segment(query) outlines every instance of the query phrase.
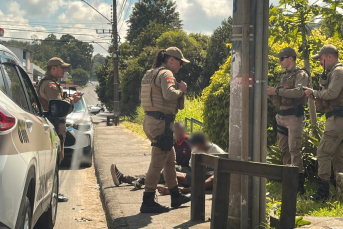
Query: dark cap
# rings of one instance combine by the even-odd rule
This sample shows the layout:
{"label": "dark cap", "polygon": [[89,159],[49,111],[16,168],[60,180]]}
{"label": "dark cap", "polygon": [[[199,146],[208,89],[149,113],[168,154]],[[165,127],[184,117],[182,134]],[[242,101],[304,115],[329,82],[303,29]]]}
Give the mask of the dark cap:
{"label": "dark cap", "polygon": [[290,47],[287,47],[283,49],[279,52],[281,53],[275,54],[274,55],[274,56],[279,58],[282,57],[296,57],[297,55],[294,49]]}
{"label": "dark cap", "polygon": [[169,47],[168,49],[167,47],[165,54],[176,58],[183,61],[185,63],[189,63],[190,61],[184,58],[183,54],[182,54],[181,50],[176,47]]}
{"label": "dark cap", "polygon": [[47,64],[47,67],[52,66],[56,66],[61,65],[61,67],[65,68],[69,68],[70,66],[70,64],[64,62],[61,58],[55,57],[54,57],[50,59]]}
{"label": "dark cap", "polygon": [[322,56],[320,55],[326,54],[337,53],[339,52],[337,48],[333,45],[329,44],[330,45],[326,45],[321,48],[319,52],[319,53],[316,54],[312,56],[312,59],[318,59]]}

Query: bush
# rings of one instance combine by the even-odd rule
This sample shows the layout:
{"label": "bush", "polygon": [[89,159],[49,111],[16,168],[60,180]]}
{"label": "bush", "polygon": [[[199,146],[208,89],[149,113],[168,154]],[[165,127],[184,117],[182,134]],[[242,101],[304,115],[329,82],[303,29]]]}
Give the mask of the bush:
{"label": "bush", "polygon": [[229,124],[230,102],[230,74],[229,76],[231,61],[231,57],[229,57],[225,63],[221,66],[219,70],[215,72],[211,79],[211,83],[208,87],[204,89],[201,99],[203,102],[203,117],[204,125],[203,129],[207,134],[210,140],[215,143],[219,145],[221,148],[226,149],[228,148],[229,131]]}

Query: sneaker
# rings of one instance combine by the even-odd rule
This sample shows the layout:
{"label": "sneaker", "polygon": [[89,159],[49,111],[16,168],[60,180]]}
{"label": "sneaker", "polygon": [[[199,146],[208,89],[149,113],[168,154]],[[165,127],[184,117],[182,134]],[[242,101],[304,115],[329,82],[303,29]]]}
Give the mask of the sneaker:
{"label": "sneaker", "polygon": [[115,164],[112,164],[110,169],[111,171],[112,179],[114,183],[117,187],[122,183],[123,174],[118,170]]}

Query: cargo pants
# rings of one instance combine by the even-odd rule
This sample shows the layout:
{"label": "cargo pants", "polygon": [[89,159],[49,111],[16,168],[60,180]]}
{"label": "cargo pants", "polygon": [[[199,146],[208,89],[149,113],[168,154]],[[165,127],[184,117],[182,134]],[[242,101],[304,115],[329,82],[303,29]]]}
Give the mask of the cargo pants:
{"label": "cargo pants", "polygon": [[342,142],[343,138],[343,117],[331,116],[326,120],[326,124],[323,136],[322,137],[318,146],[317,152],[318,168],[318,175],[322,180],[329,181],[331,176],[331,162],[332,162],[335,174],[343,172],[343,146]]}
{"label": "cargo pants", "polygon": [[299,173],[304,173],[304,170],[301,150],[302,144],[303,131],[304,123],[304,116],[297,117],[294,115],[280,116],[282,115],[277,114],[276,117],[277,124],[288,129],[288,136],[278,132],[278,136],[279,146],[282,153],[282,160],[284,165],[290,164],[299,167]]}
{"label": "cargo pants", "polygon": [[[158,183],[160,178],[160,173],[163,168],[164,177],[167,185],[169,189],[173,188],[178,185],[175,168],[176,160],[175,152],[174,147],[169,151],[163,151],[159,148],[155,146],[152,146],[150,166],[146,175],[145,184],[145,192],[155,192]],[[165,128],[165,120],[158,120],[151,116],[145,115],[143,122],[143,129],[146,135],[152,143],[156,137],[164,132]],[[174,127],[172,122],[170,128]]]}

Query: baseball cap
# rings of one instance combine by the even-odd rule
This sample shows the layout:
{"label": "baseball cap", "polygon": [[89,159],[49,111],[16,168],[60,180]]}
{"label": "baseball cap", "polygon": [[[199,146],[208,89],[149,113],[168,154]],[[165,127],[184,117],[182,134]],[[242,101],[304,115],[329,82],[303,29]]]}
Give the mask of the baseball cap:
{"label": "baseball cap", "polygon": [[47,67],[52,66],[56,66],[61,65],[61,67],[65,68],[69,68],[70,66],[70,64],[64,62],[61,58],[55,57],[54,57],[50,59],[47,64]]}
{"label": "baseball cap", "polygon": [[330,45],[326,45],[321,48],[319,52],[319,53],[316,54],[311,57],[314,59],[319,59],[321,56],[322,55],[324,54],[337,53],[339,52],[337,48],[333,45],[329,44]]}
{"label": "baseball cap", "polygon": [[169,47],[168,49],[167,47],[165,54],[176,58],[184,62],[185,63],[189,63],[190,61],[184,58],[183,54],[182,54],[181,50],[176,47]]}
{"label": "baseball cap", "polygon": [[275,54],[274,55],[274,56],[279,58],[282,57],[295,57],[297,56],[295,51],[294,49],[290,47],[287,47],[283,49],[279,52],[281,53]]}

